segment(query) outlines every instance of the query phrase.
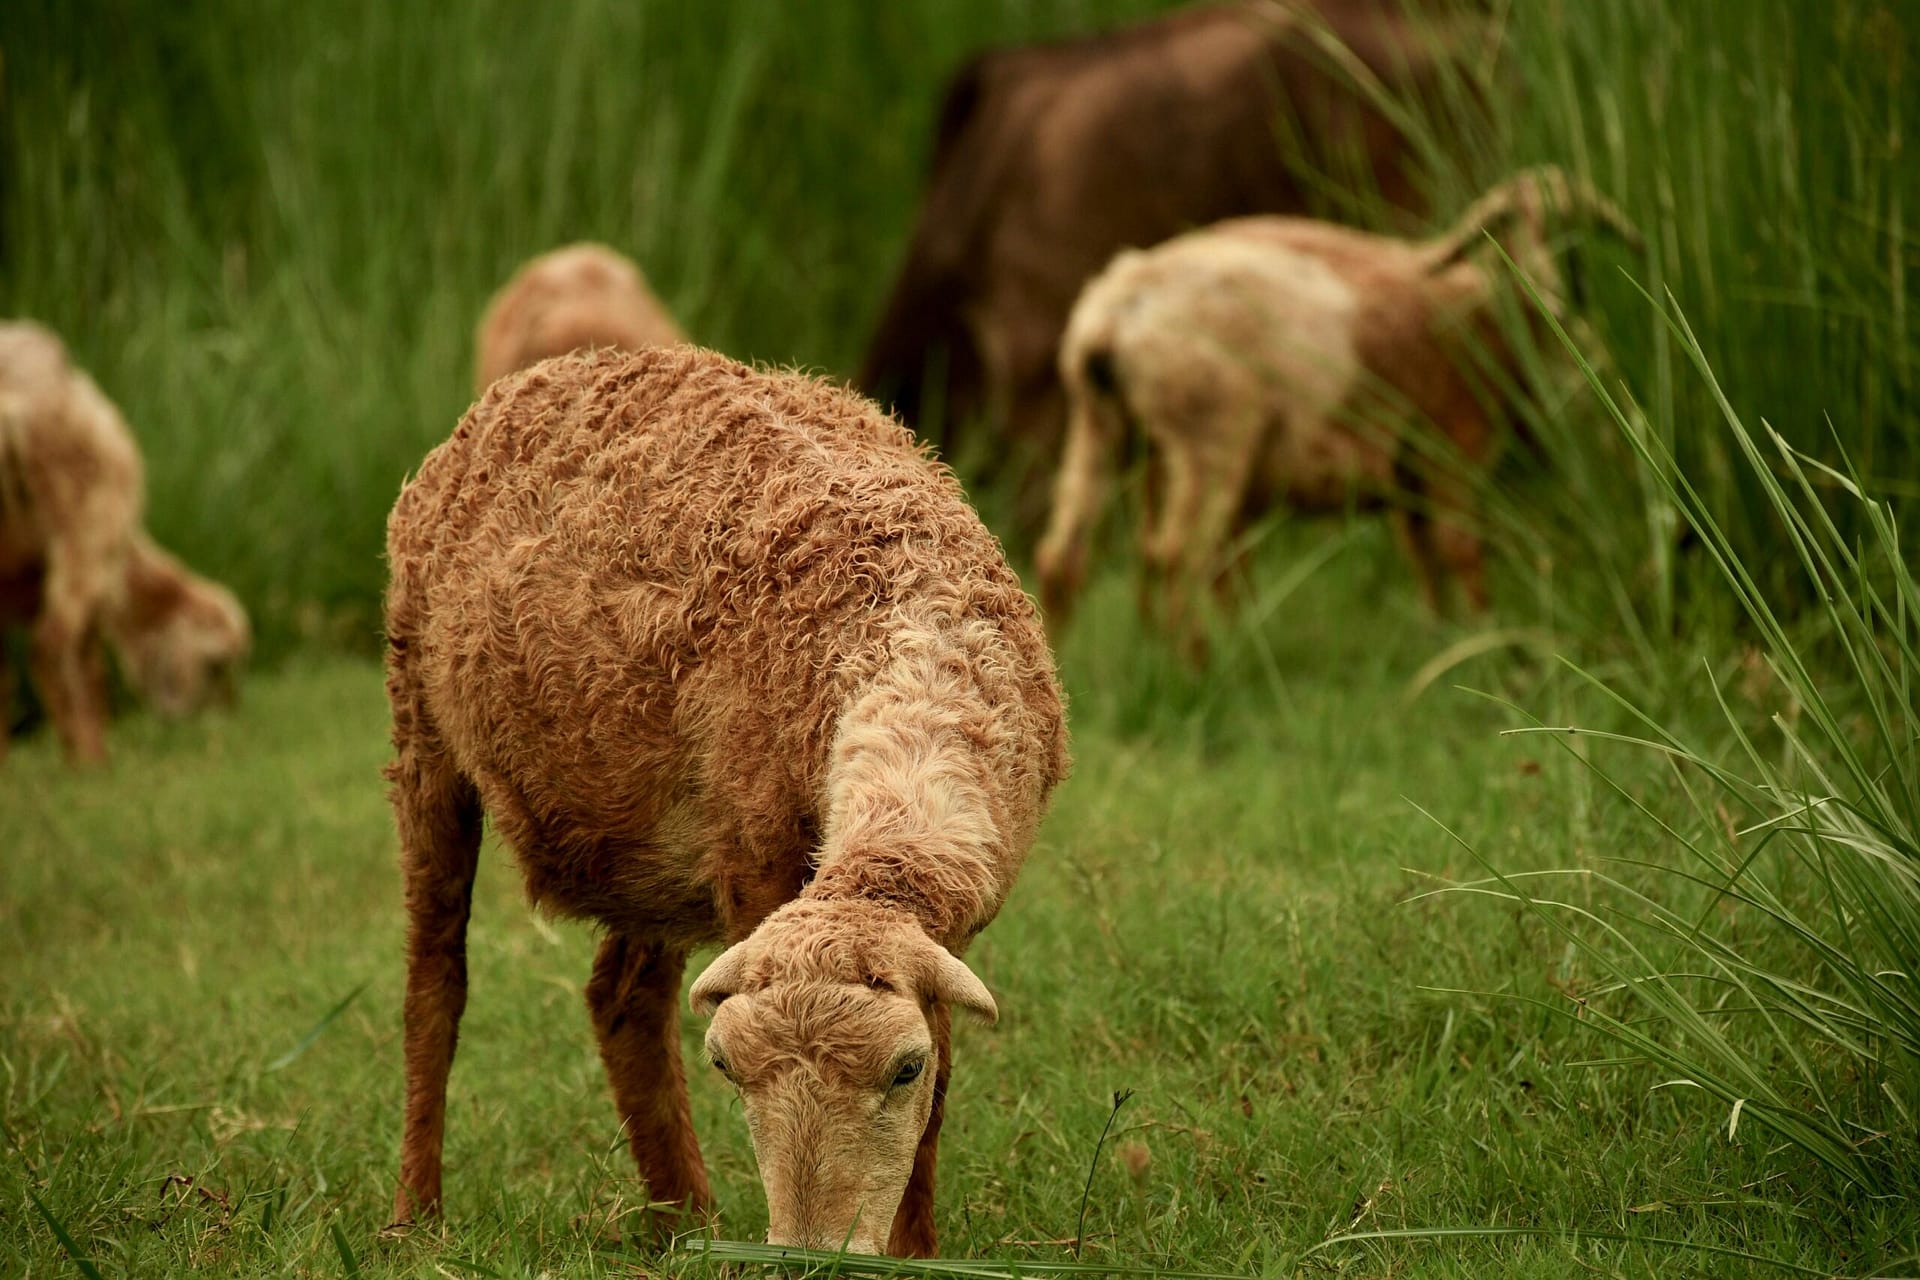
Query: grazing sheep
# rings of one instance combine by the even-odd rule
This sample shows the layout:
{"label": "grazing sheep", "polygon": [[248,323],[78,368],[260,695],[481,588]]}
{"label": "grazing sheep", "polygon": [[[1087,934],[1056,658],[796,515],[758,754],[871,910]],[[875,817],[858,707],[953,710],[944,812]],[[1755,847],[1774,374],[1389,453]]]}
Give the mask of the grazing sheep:
{"label": "grazing sheep", "polygon": [[494,385],[400,495],[389,524],[388,675],[396,758],[387,770],[401,841],[410,929],[404,1041],[408,1084],[396,1221],[439,1208],[446,1085],[466,990],[464,938],[484,811],[515,850],[533,903],[606,929],[585,995],[617,1106],[651,1199],[706,1213],[711,1203],[679,1063],[675,1007],[687,951],[714,939],[731,944],[692,988],[695,1010],[713,1014],[707,1052],[740,1093],[767,1194],[774,1242],[929,1255],[935,1151],[949,1069],[949,1007],[995,1016],[993,999],[957,956],[1003,903],[1067,760],[1061,698],[1039,616],[950,473],[927,459],[904,428],[856,394],[801,375],[761,372],[684,345],[634,354],[585,353],[550,361]]}
{"label": "grazing sheep", "polygon": [[0,322],[0,625],[30,625],[31,677],[70,760],[85,764],[105,758],[106,690],[101,640],[110,641],[135,692],[165,715],[185,715],[218,691],[225,691],[250,642],[246,616],[229,591],[189,572],[142,531],[143,472],[139,453],[119,412],[86,374],[70,366],[64,346],[53,333],[29,321]]}
{"label": "grazing sheep", "polygon": [[121,596],[105,618],[106,635],[128,680],[145,703],[164,716],[179,718],[210,702],[231,703],[235,695],[238,667],[251,647],[249,618],[235,596],[222,585],[195,575],[142,531],[136,531],[127,551]]}
{"label": "grazing sheep", "polygon": [[[996,455],[1021,465],[1057,454],[1063,403],[1055,362],[1067,317],[1082,287],[1118,252],[1238,215],[1315,213],[1329,198],[1378,196],[1408,216],[1424,215],[1425,164],[1387,103],[1437,101],[1493,43],[1494,25],[1467,5],[1397,0],[1243,0],[1190,7],[1100,34],[984,51],[952,76],[939,109],[930,168],[912,237],[868,349],[858,384],[954,455],[968,421],[979,415],[998,433]],[[1022,518],[1034,526],[1045,513],[1043,489],[1021,501]],[[1346,51],[1345,62],[1327,55],[1328,42]]]}
{"label": "grazing sheep", "polygon": [[639,268],[629,259],[604,245],[579,243],[551,251],[526,262],[490,300],[476,335],[476,396],[498,378],[548,358],[583,348],[606,347],[634,350],[685,343],[685,335],[649,288]]}
{"label": "grazing sheep", "polygon": [[1522,174],[1477,200],[1453,229],[1433,240],[1408,242],[1317,221],[1274,217],[1228,221],[1144,251],[1123,252],[1080,296],[1061,347],[1061,370],[1071,408],[1050,526],[1036,557],[1050,616],[1062,621],[1085,576],[1090,531],[1103,500],[1112,458],[1133,426],[1147,438],[1155,501],[1143,531],[1143,561],[1161,585],[1163,620],[1177,632],[1191,626],[1186,595],[1194,582],[1220,572],[1222,551],[1239,523],[1279,500],[1310,511],[1395,498],[1393,521],[1430,607],[1441,608],[1441,569],[1455,576],[1475,611],[1486,606],[1481,543],[1474,527],[1473,476],[1456,465],[1428,465],[1408,429],[1437,431],[1472,468],[1489,460],[1506,407],[1500,400],[1521,378],[1496,304],[1516,295],[1483,233],[1492,231],[1558,314],[1564,309],[1560,272],[1547,237],[1550,217],[1585,215],[1635,243],[1637,235],[1611,203],[1554,169]]}

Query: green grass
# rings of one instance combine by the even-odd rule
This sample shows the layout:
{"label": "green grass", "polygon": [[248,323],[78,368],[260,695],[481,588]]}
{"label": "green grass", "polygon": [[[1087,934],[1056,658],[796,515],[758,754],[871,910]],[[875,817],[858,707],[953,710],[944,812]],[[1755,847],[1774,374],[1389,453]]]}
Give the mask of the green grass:
{"label": "green grass", "polygon": [[[1710,669],[1702,683],[1715,701],[1726,746],[1708,745],[1668,716],[1649,713],[1630,695],[1593,680],[1634,721],[1629,733],[1600,735],[1605,750],[1634,747],[1669,765],[1687,803],[1648,806],[1604,763],[1591,767],[1671,845],[1675,858],[1641,862],[1658,876],[1646,889],[1601,873],[1610,900],[1600,909],[1559,900],[1556,879],[1495,874],[1464,889],[1524,905],[1610,974],[1606,996],[1584,1010],[1633,1057],[1657,1064],[1729,1107],[1729,1133],[1746,1117],[1872,1194],[1901,1182],[1920,1088],[1920,990],[1912,964],[1920,949],[1920,793],[1916,793],[1913,675],[1920,587],[1889,504],[1868,490],[1850,458],[1834,469],[1799,451],[1767,423],[1753,430],[1726,398],[1684,315],[1666,307],[1659,312],[1725,414],[1728,434],[1784,531],[1787,551],[1767,573],[1743,561],[1719,514],[1663,441],[1638,425],[1596,379],[1594,388],[1665,493],[1698,532],[1756,638],[1741,685],[1775,705],[1763,723]],[[1784,570],[1800,575],[1799,594],[1820,604],[1795,617],[1768,588]],[[1560,736],[1573,730],[1534,723],[1532,732]]]}
{"label": "green grass", "polygon": [[[1477,869],[1412,800],[1517,871],[1646,851],[1645,829],[1570,757],[1496,733],[1512,716],[1444,684],[1406,702],[1406,676],[1458,636],[1421,618],[1381,529],[1282,530],[1273,554],[1287,559],[1339,538],[1339,557],[1292,596],[1293,625],[1268,628],[1289,675],[1285,687],[1132,726],[1095,677],[1116,651],[1150,663],[1153,650],[1127,638],[1123,583],[1103,583],[1063,659],[1079,698],[1078,767],[1009,906],[971,956],[1004,1012],[998,1028],[962,1027],[938,1202],[948,1254],[1061,1262],[1114,1091],[1132,1089],[1090,1184],[1087,1261],[1229,1272],[1561,1276],[1588,1264],[1606,1275],[1773,1274],[1706,1248],[1725,1248],[1848,1275],[1910,1250],[1920,1228],[1908,1201],[1861,1196],[1813,1161],[1744,1128],[1729,1142],[1724,1109],[1643,1069],[1594,1069],[1606,1042],[1526,999],[1566,1004],[1605,974],[1521,908],[1414,895]],[[472,934],[472,992],[449,1112],[450,1224],[444,1239],[380,1242],[395,1166],[400,1094],[401,911],[393,841],[377,772],[387,750],[378,669],[357,659],[313,661],[255,681],[238,711],[178,727],[134,716],[117,726],[110,772],[70,775],[44,736],[20,746],[0,777],[0,1123],[0,1272],[59,1275],[66,1252],[33,1198],[103,1274],[343,1274],[343,1249],[362,1274],[622,1274],[660,1264],[603,1246],[603,1235],[640,1199],[583,1014],[589,932],[529,915],[506,850],[485,853]],[[765,1216],[741,1116],[719,1083],[696,1071],[693,1101],[730,1237],[752,1239]],[[1483,659],[1454,672],[1540,707],[1582,696],[1555,667]],[[1419,1227],[1537,1232],[1424,1238],[1326,1239]],[[1651,769],[1629,780],[1649,798],[1667,793]]]}

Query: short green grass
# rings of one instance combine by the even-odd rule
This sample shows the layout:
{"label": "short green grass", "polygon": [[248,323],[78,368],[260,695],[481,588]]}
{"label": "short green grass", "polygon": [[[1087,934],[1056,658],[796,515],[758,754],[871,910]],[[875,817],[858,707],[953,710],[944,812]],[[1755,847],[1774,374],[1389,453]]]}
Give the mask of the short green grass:
{"label": "short green grass", "polygon": [[[1596,1069],[1606,1043],[1528,996],[1570,1011],[1596,979],[1580,956],[1515,908],[1463,897],[1408,898],[1480,871],[1416,805],[1517,870],[1650,853],[1646,830],[1553,744],[1499,736],[1516,718],[1450,683],[1468,681],[1547,709],[1583,703],[1554,666],[1504,654],[1473,661],[1408,702],[1408,678],[1460,634],[1422,617],[1381,529],[1282,530],[1274,555],[1288,560],[1337,544],[1330,569],[1305,580],[1267,632],[1288,678],[1264,685],[1234,652],[1244,696],[1146,715],[1105,686],[1114,652],[1151,665],[1155,650],[1129,638],[1123,581],[1104,581],[1063,656],[1077,702],[1077,763],[1011,903],[971,955],[1004,1011],[999,1027],[962,1026],[938,1201],[945,1253],[1063,1261],[1091,1167],[1084,1258],[1116,1265],[1277,1274],[1504,1276],[1773,1274],[1722,1249],[1852,1275],[1909,1250],[1918,1225],[1907,1201],[1858,1198],[1804,1157],[1728,1125],[1725,1110],[1639,1069]],[[117,724],[107,772],[69,774],[44,734],[19,746],[0,776],[0,1218],[0,1273],[73,1274],[36,1200],[102,1275],[643,1274],[663,1264],[609,1242],[641,1194],[615,1124],[580,997],[593,943],[587,929],[530,915],[507,849],[485,853],[472,934],[472,992],[449,1110],[450,1218],[444,1235],[385,1243],[400,1107],[401,912],[393,839],[377,770],[386,753],[384,700],[371,662],[307,661],[254,681],[237,711],[174,727],[136,716]],[[719,1080],[694,1070],[694,1104],[730,1237],[755,1239],[765,1216],[741,1116]],[[1521,1233],[1328,1241],[1375,1232],[1463,1228]],[[1094,1148],[1119,1090],[1132,1090],[1097,1161]]]}

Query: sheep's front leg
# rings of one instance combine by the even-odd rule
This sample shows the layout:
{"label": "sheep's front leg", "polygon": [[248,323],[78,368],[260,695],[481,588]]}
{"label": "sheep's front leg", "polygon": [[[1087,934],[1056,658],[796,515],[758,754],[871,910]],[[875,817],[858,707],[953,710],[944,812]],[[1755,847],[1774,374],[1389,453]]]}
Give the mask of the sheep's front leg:
{"label": "sheep's front leg", "polygon": [[[1476,488],[1480,475],[1462,469],[1461,460],[1450,459],[1436,466],[1422,466],[1404,458],[1396,463],[1394,474],[1399,493],[1394,514],[1395,537],[1415,571],[1424,602],[1435,618],[1447,615],[1447,596],[1443,574],[1450,574],[1460,585],[1471,613],[1485,612],[1488,602]],[[1476,469],[1483,467],[1491,451],[1490,428],[1475,407],[1447,418],[1445,436],[1459,451],[1462,460]]]}
{"label": "sheep's front leg", "polygon": [[1434,555],[1459,583],[1470,612],[1477,614],[1486,611],[1488,603],[1476,484],[1484,482],[1482,471],[1494,449],[1493,428],[1476,404],[1463,404],[1445,422],[1445,433],[1471,471],[1452,465],[1433,478],[1430,486],[1433,516],[1431,539]]}
{"label": "sheep's front leg", "polygon": [[1471,481],[1464,478],[1447,477],[1436,483],[1433,490],[1435,509],[1432,536],[1435,554],[1460,585],[1470,614],[1480,614],[1488,610],[1489,598],[1485,580],[1484,556]]}
{"label": "sheep's front leg", "polygon": [[[1397,504],[1390,513],[1390,522],[1396,544],[1413,569],[1423,603],[1430,614],[1436,617],[1444,615],[1443,601],[1432,543],[1431,521],[1428,514]],[[1410,500],[1403,494],[1397,501],[1405,502]]]}
{"label": "sheep's front leg", "polygon": [[106,696],[97,603],[104,597],[107,559],[60,549],[49,555],[42,610],[33,628],[30,659],[33,680],[70,762],[95,765],[105,759]]}
{"label": "sheep's front leg", "polygon": [[400,758],[388,771],[402,852],[408,922],[408,973],[404,1012],[404,1038],[407,1087],[400,1181],[394,1204],[394,1225],[412,1224],[416,1215],[438,1214],[442,1197],[442,1155],[447,1084],[467,995],[466,935],[481,836],[482,812],[475,788],[442,756],[403,746]]}
{"label": "sheep's front leg", "polygon": [[929,1014],[937,1065],[930,1116],[918,1146],[913,1169],[890,1232],[888,1254],[899,1257],[934,1257],[938,1251],[933,1209],[938,1141],[952,1066],[950,1009],[944,1004],[937,1004]]}
{"label": "sheep's front leg", "polygon": [[[678,999],[686,952],[616,933],[607,937],[600,946],[586,996],[603,1059],[635,1161],[647,1183],[650,1201],[705,1215],[711,1211],[711,1193],[692,1122],[678,1036]],[[655,1230],[670,1229],[682,1214],[678,1209],[655,1218]]]}

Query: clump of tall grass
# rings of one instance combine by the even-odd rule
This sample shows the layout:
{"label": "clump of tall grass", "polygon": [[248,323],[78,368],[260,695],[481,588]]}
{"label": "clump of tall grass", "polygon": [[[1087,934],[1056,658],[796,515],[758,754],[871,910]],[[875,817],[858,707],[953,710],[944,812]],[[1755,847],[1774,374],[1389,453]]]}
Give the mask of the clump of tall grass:
{"label": "clump of tall grass", "polygon": [[[1725,401],[1748,419],[1766,411],[1792,449],[1829,460],[1838,442],[1869,489],[1897,508],[1920,494],[1920,330],[1910,317],[1909,284],[1920,258],[1912,217],[1920,201],[1920,168],[1909,155],[1920,99],[1912,90],[1919,25],[1911,11],[1873,0],[1811,6],[1784,0],[1731,6],[1624,3],[1599,6],[1519,5],[1507,9],[1508,110],[1489,113],[1441,207],[1450,209],[1521,165],[1550,162],[1574,172],[1621,205],[1648,240],[1646,253],[1624,273],[1588,257],[1578,276],[1581,309],[1617,378],[1637,391],[1637,412],[1716,517],[1731,549],[1778,607],[1792,614],[1821,604],[1779,549],[1783,532],[1772,495],[1729,437],[1710,428]],[[1663,482],[1619,447],[1619,435],[1563,397],[1550,397],[1527,420],[1545,464],[1537,484],[1492,512],[1549,624],[1587,641],[1623,640],[1651,668],[1688,623],[1687,602],[1716,572],[1710,558],[1686,554],[1687,526]],[[1684,375],[1689,352],[1665,324],[1651,323],[1635,281],[1682,304],[1722,380],[1714,386]],[[1836,508],[1831,515],[1848,537],[1868,535],[1864,509]]]}
{"label": "clump of tall grass", "polygon": [[[1723,732],[1706,741],[1669,727],[1659,710],[1594,680],[1639,726],[1638,732],[1593,734],[1537,723],[1528,731],[1588,742],[1580,758],[1646,821],[1657,850],[1623,867],[1493,877],[1460,888],[1519,902],[1551,924],[1605,979],[1567,1011],[1640,1060],[1724,1105],[1728,1138],[1758,1127],[1870,1192],[1913,1186],[1911,1152],[1920,1098],[1920,924],[1920,586],[1892,509],[1837,441],[1820,463],[1765,421],[1755,431],[1726,394],[1693,330],[1675,306],[1661,304],[1658,317],[1720,411],[1727,445],[1781,533],[1781,551],[1762,565],[1746,552],[1714,498],[1645,416],[1596,377],[1592,387],[1653,482],[1689,525],[1753,635],[1750,671],[1766,677],[1743,694],[1706,674]],[[1672,801],[1634,789],[1608,753],[1623,746],[1658,754],[1672,771]],[[1774,704],[1763,725],[1754,723],[1754,698]],[[1574,893],[1554,886],[1593,880]]]}
{"label": "clump of tall grass", "polygon": [[[1910,11],[1875,0],[1812,6],[1777,0],[1734,6],[1678,6],[1651,1],[1597,6],[1542,4],[1495,7],[1498,56],[1465,62],[1435,103],[1397,102],[1362,74],[1356,84],[1404,128],[1436,177],[1433,205],[1440,221],[1513,172],[1542,163],[1567,170],[1619,204],[1648,241],[1623,274],[1588,241],[1564,240],[1583,347],[1639,393],[1639,411],[1715,511],[1730,542],[1785,609],[1815,605],[1772,553],[1782,535],[1768,497],[1721,433],[1694,429],[1720,412],[1706,387],[1681,373],[1686,357],[1663,325],[1648,323],[1634,280],[1680,299],[1741,412],[1771,412],[1791,446],[1824,457],[1826,421],[1844,424],[1846,450],[1872,490],[1897,506],[1920,496],[1911,476],[1920,468],[1920,332],[1911,319],[1907,285],[1920,260],[1911,212],[1920,198],[1920,170],[1907,153],[1920,98],[1911,91],[1920,26]],[[1686,604],[1712,564],[1684,553],[1686,526],[1661,485],[1567,389],[1556,343],[1542,350],[1519,313],[1509,328],[1530,395],[1507,395],[1520,411],[1534,466],[1508,469],[1483,491],[1485,531],[1516,570],[1520,591],[1505,598],[1554,630],[1611,646],[1650,673],[1688,622]],[[1430,469],[1458,468],[1461,460],[1414,440]]]}

